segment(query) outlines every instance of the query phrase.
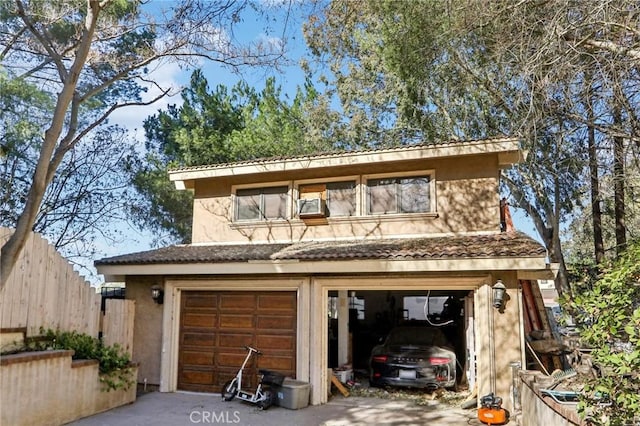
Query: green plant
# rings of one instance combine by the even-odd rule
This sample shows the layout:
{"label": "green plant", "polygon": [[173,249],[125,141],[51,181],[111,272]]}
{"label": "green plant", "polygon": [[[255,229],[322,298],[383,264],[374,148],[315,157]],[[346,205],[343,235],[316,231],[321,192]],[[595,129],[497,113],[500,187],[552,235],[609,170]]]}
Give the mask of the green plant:
{"label": "green plant", "polygon": [[121,389],[128,389],[134,382],[132,375],[131,361],[128,354],[124,352],[121,347],[117,344],[110,346],[103,345],[102,341],[89,335],[73,331],[71,332],[64,332],[57,330],[40,330],[47,342],[47,349],[57,349],[74,350],[73,359],[94,359],[99,361],[100,380],[104,385],[106,391]]}
{"label": "green plant", "polygon": [[578,283],[572,300],[566,302],[566,306],[579,325],[580,336],[584,343],[592,349],[592,361],[599,371],[595,377],[587,381],[578,409],[584,416],[590,416],[595,423],[611,425],[623,425],[632,424],[640,418],[640,240],[630,244],[626,252],[610,265],[603,265],[601,274],[594,280],[586,274],[584,279]]}

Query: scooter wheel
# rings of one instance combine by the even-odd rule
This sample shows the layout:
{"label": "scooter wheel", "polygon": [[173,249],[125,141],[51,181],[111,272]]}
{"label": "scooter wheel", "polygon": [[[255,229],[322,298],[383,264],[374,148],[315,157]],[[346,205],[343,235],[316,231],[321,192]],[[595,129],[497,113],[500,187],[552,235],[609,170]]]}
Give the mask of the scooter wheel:
{"label": "scooter wheel", "polygon": [[237,381],[235,378],[226,382],[223,387],[221,393],[223,401],[229,401],[233,400],[236,395],[238,391],[237,386]]}
{"label": "scooter wheel", "polygon": [[257,407],[261,410],[266,410],[272,405],[272,401],[273,395],[271,390],[267,389],[266,388],[263,392],[263,399],[257,402]]}

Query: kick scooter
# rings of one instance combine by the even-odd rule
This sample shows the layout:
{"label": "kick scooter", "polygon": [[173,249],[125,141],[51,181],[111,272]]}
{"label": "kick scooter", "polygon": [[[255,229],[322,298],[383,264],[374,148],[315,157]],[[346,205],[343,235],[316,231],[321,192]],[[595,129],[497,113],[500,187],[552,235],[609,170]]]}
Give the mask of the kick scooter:
{"label": "kick scooter", "polygon": [[234,378],[228,381],[223,387],[221,392],[223,401],[231,401],[236,395],[239,399],[256,404],[259,409],[264,410],[268,409],[272,405],[273,399],[273,395],[271,390],[262,385],[271,385],[278,386],[282,385],[284,378],[282,374],[272,371],[259,369],[260,377],[255,392],[247,391],[242,389],[242,380],[243,372],[249,360],[253,354],[259,355],[263,354],[259,350],[249,346],[244,346],[248,353],[242,365]]}

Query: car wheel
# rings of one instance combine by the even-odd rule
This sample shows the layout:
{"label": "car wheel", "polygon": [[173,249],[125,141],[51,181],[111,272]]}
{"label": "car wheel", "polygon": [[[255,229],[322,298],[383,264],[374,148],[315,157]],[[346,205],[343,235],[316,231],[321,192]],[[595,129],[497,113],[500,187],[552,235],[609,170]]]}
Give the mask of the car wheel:
{"label": "car wheel", "polygon": [[233,400],[236,395],[238,391],[237,386],[237,379],[235,378],[226,382],[222,389],[221,393],[223,401],[229,401]]}

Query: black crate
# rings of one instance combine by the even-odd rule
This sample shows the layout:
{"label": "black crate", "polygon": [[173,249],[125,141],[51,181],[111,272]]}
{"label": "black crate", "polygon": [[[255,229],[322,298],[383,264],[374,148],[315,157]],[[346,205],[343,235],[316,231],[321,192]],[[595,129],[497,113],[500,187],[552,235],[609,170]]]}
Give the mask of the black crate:
{"label": "black crate", "polygon": [[273,371],[267,370],[258,370],[262,377],[261,383],[276,386],[280,386],[283,382],[285,377],[283,374]]}

